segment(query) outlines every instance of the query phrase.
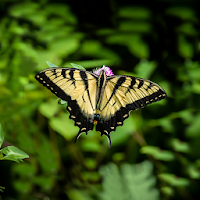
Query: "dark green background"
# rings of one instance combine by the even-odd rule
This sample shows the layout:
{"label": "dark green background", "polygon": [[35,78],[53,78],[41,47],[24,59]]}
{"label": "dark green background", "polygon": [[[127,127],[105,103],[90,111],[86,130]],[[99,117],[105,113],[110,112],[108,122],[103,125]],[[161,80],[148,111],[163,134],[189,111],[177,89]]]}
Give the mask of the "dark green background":
{"label": "dark green background", "polygon": [[[76,200],[99,200],[122,199],[137,200],[178,199],[193,200],[199,194],[200,180],[200,68],[199,60],[200,46],[200,26],[198,1],[131,1],[89,1],[50,1],[46,0],[30,1],[4,1],[0,2],[0,121],[5,133],[4,147],[13,144],[28,154],[30,158],[19,164],[9,161],[0,161],[0,186],[7,187],[1,195],[4,200],[34,200],[38,199],[51,200],[65,199]],[[59,105],[55,96],[34,79],[36,73],[48,67],[45,61],[49,61],[60,67],[70,67],[70,63],[80,64],[88,70],[105,65],[110,66],[115,74],[130,75],[152,80],[162,86],[166,91],[168,98],[137,111],[133,111],[122,127],[118,127],[116,131],[111,133],[112,147],[109,151],[106,137],[94,131],[89,132],[86,137],[84,133],[74,145],[74,140],[78,130],[73,121],[68,118],[69,115],[65,109],[66,105]]]}

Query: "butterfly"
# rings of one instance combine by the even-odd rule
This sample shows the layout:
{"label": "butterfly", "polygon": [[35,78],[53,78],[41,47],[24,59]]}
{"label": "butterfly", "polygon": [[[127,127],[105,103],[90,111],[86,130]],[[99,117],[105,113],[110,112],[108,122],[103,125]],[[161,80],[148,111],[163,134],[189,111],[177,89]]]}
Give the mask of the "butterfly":
{"label": "butterfly", "polygon": [[94,124],[96,124],[96,130],[107,137],[109,142],[109,148],[111,145],[110,132],[115,131],[117,126],[122,126],[125,119],[129,118],[130,111],[145,107],[147,105],[165,98],[167,97],[164,89],[154,82],[140,78],[124,75],[114,75],[111,69],[103,64],[103,67],[97,70],[93,73],[82,69],[72,68],[62,68],[56,67],[45,69],[34,76],[43,86],[47,87],[50,91],[63,100],[67,101],[67,110],[70,114],[70,119],[74,119],[75,125],[79,127],[79,131],[74,142],[79,138],[82,133],[88,133],[88,131],[93,130]]}

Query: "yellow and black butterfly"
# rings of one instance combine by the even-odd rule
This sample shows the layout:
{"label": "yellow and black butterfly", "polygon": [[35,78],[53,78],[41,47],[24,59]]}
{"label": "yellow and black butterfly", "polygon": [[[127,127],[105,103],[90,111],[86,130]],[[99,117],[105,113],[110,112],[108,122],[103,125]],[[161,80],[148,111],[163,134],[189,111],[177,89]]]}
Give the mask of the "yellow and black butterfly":
{"label": "yellow and black butterfly", "polygon": [[79,127],[79,131],[76,137],[76,141],[82,133],[88,133],[88,131],[93,130],[94,124],[96,124],[96,130],[100,132],[101,136],[106,135],[109,141],[109,145],[111,147],[110,132],[115,131],[117,126],[122,126],[125,119],[129,117],[130,111],[142,108],[151,103],[166,98],[166,92],[157,84],[148,80],[124,75],[114,75],[109,67],[103,66],[103,67],[94,72],[94,73],[80,69],[72,68],[58,68],[58,67],[46,69],[38,73],[35,77],[36,79],[58,97],[68,102],[67,109],[70,114],[70,118],[75,121],[75,125]]}

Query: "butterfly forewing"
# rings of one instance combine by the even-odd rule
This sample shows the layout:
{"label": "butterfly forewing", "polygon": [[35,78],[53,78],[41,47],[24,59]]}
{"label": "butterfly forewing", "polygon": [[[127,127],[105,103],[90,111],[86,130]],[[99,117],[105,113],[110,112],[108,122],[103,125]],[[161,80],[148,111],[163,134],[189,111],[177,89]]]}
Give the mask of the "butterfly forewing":
{"label": "butterfly forewing", "polygon": [[123,103],[121,103],[126,105],[125,107],[130,110],[134,110],[140,108],[141,108],[153,102],[158,101],[164,98],[166,98],[166,94],[164,90],[157,84],[151,81],[139,78],[127,76],[119,76],[118,78],[119,80],[117,81],[116,82],[116,78],[109,77],[108,80],[114,84],[119,84],[117,83],[120,79],[124,78],[122,84],[117,87],[116,96],[122,96],[121,93],[125,94],[125,98],[123,98]]}
{"label": "butterfly forewing", "polygon": [[38,73],[35,77],[36,79],[58,97],[68,102],[67,109],[70,114],[70,118],[75,121],[75,125],[80,128],[78,137],[82,132],[87,132],[93,129],[93,124],[94,114],[96,106],[96,99],[97,81],[97,77],[93,74],[89,72],[84,71],[84,70],[64,68],[48,68]]}

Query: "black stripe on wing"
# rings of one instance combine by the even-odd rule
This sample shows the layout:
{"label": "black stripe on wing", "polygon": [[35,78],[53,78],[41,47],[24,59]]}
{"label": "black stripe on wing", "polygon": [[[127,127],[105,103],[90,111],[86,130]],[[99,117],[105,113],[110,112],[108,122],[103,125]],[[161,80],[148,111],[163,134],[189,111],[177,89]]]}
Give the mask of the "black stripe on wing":
{"label": "black stripe on wing", "polygon": [[84,83],[85,87],[85,89],[87,92],[90,103],[91,106],[94,111],[95,109],[92,104],[91,98],[89,92],[87,75],[86,75],[85,71],[80,71],[80,75]]}
{"label": "black stripe on wing", "polygon": [[[148,81],[149,85],[147,88],[151,90],[151,88],[155,86],[159,88],[157,91],[144,97],[140,98],[132,103],[126,105],[126,108],[129,110],[135,110],[141,108],[143,108],[149,104],[159,101],[167,97],[166,92],[158,85],[150,81]],[[140,79],[136,79],[139,80],[139,85],[138,83],[137,89],[139,89],[143,87],[146,82],[146,80]],[[133,89],[135,92],[135,87],[134,89],[135,84],[134,84],[133,85],[131,81],[130,89]],[[135,83],[135,80],[133,80],[137,78],[132,77],[132,79],[133,83]]]}
{"label": "black stripe on wing", "polygon": [[113,96],[117,91],[120,86],[125,82],[126,78],[124,77],[120,77],[115,85],[115,87],[114,87],[111,95],[106,104],[103,108],[103,109],[100,110],[102,110],[105,108],[112,98]]}
{"label": "black stripe on wing", "polygon": [[[57,77],[56,69],[58,68],[48,68],[48,69],[42,71],[37,74],[36,73],[35,79],[48,89],[58,97],[62,99],[63,100],[68,101],[70,100],[70,96],[69,96],[59,87],[44,73],[47,71],[51,71],[53,76]],[[70,71],[69,70],[70,69],[62,69],[62,72],[61,73],[63,77],[63,79],[67,78],[65,77],[66,71]],[[70,70],[73,74],[74,69],[72,69]],[[70,79],[66,80],[68,79],[65,80],[67,81]],[[60,69],[60,68],[57,69],[61,70]]]}

